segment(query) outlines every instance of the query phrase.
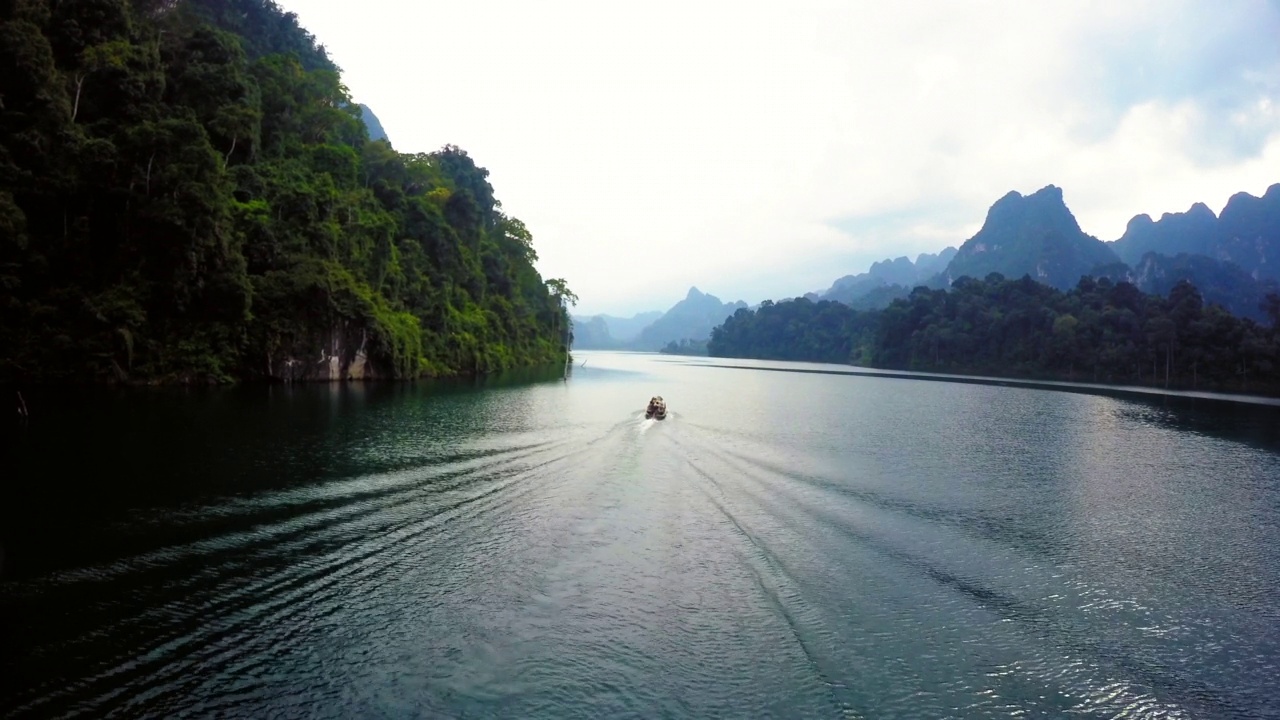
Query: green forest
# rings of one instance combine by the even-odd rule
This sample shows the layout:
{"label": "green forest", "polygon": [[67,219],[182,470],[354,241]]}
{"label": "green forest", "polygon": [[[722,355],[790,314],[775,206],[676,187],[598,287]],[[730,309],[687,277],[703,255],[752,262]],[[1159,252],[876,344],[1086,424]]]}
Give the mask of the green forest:
{"label": "green forest", "polygon": [[569,338],[567,307],[577,300],[562,280],[544,280],[535,269],[532,237],[520,220],[504,214],[484,169],[454,145],[426,154],[399,154],[384,140],[372,142],[337,68],[316,40],[270,0],[0,0],[0,382],[101,381],[151,383],[451,375],[565,361]]}
{"label": "green forest", "polygon": [[1235,316],[1215,304],[1206,305],[1196,287],[1183,280],[1165,296],[1144,294],[1130,283],[1083,277],[1074,289],[1063,292],[1025,276],[1014,281],[994,272],[982,280],[962,276],[947,290],[919,287],[881,311],[858,311],[834,301],[813,302],[804,298],[777,303],[766,301],[757,311],[739,310],[713,331],[707,347],[710,356],[841,363],[888,369],[1144,385],[1184,389],[1280,394],[1280,296],[1269,294],[1261,307],[1270,325]]}

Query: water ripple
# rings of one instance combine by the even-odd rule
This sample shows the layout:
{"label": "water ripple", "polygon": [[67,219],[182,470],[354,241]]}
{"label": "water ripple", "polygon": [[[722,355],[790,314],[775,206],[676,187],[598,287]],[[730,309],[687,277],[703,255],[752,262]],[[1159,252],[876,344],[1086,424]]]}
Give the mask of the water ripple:
{"label": "water ripple", "polygon": [[[65,544],[42,565],[33,541],[15,544],[26,570],[0,584],[0,713],[7,717],[650,717],[1011,718],[1016,717],[1251,718],[1280,717],[1280,566],[1271,550],[1280,540],[1280,456],[1255,408],[1246,421],[1205,407],[1158,407],[1131,400],[1021,388],[700,368],[627,356],[601,356],[600,369],[564,380],[449,394],[289,395],[297,407],[238,405],[224,428],[233,445],[181,436],[171,444],[188,452],[152,462],[166,483],[191,487],[159,499],[155,486],[90,515],[78,543]],[[638,406],[660,379],[674,410],[665,422],[644,421]],[[57,523],[57,501],[30,511]],[[263,429],[271,416],[275,435],[250,437],[241,426]]]}

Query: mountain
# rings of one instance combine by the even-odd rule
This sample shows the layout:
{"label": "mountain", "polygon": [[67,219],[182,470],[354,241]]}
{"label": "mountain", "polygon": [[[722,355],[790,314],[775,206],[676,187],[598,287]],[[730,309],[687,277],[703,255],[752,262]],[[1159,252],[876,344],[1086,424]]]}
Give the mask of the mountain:
{"label": "mountain", "polygon": [[952,246],[948,247],[936,254],[923,253],[918,255],[915,263],[916,269],[916,276],[914,282],[921,283],[939,273],[943,272],[958,253],[958,249]]}
{"label": "mountain", "polygon": [[677,303],[658,319],[643,329],[631,344],[635,349],[654,351],[661,349],[669,343],[684,340],[698,341],[709,339],[712,328],[721,324],[739,308],[748,308],[746,302],[723,303],[715,296],[703,293],[693,286],[685,298]]}
{"label": "mountain", "polygon": [[625,342],[635,339],[644,328],[663,316],[663,311],[648,311],[627,318],[608,315],[601,315],[608,327],[609,331],[613,338]]}
{"label": "mountain", "polygon": [[[913,264],[906,256],[874,263],[867,272],[842,277],[812,299],[836,300],[860,310],[884,308],[894,298],[906,297],[915,285],[944,288],[963,275],[981,278],[994,271],[1012,279],[1029,273],[1036,280],[1063,289],[1073,287],[1083,275],[1129,279],[1146,291],[1160,293],[1166,277],[1185,279],[1206,290],[1206,302],[1218,302],[1244,316],[1256,317],[1259,311],[1246,299],[1267,291],[1270,281],[1280,281],[1280,184],[1272,184],[1260,198],[1243,192],[1232,195],[1219,217],[1204,203],[1194,203],[1186,212],[1164,213],[1158,221],[1143,213],[1130,220],[1122,237],[1108,244],[1084,233],[1063,201],[1062,190],[1052,184],[1028,196],[1011,191],[991,206],[982,229],[958,250],[950,246],[936,255],[921,254]],[[1251,278],[1239,291],[1225,291],[1226,278]],[[1151,253],[1158,255],[1153,261],[1145,258]]]}
{"label": "mountain", "polygon": [[360,103],[361,116],[362,120],[366,126],[371,141],[385,140],[390,141],[379,120],[370,108],[366,105]]}
{"label": "mountain", "polygon": [[1134,217],[1129,223],[1123,236],[1112,244],[1113,249],[1127,263],[1135,265],[1141,262],[1147,253],[1154,252],[1169,258],[1182,254],[1206,256],[1217,261],[1231,263],[1254,279],[1280,279],[1280,184],[1273,184],[1260,198],[1243,192],[1231,196],[1219,217],[1202,203],[1195,203],[1186,213],[1165,213],[1158,222],[1144,214]]}
{"label": "mountain", "polygon": [[1219,217],[1211,254],[1216,259],[1234,263],[1257,279],[1280,280],[1280,182],[1270,186],[1261,198],[1242,192],[1231,196]]}
{"label": "mountain", "polygon": [[573,316],[574,330],[574,347],[581,349],[616,349],[625,348],[645,327],[664,315],[662,311],[649,311],[629,317],[619,317],[602,314],[593,316]]}
{"label": "mountain", "polygon": [[[936,254],[920,254],[914,263],[906,256],[874,263],[867,272],[856,275],[848,275],[836,280],[830,288],[822,294],[812,298],[815,302],[819,300],[832,300],[855,306],[867,306],[869,299],[872,306],[885,307],[891,299],[883,289],[892,287],[907,288],[903,295],[916,285],[925,283],[932,277],[943,271],[957,252],[956,247],[949,247]],[[883,299],[883,305],[878,304]]]}
{"label": "mountain", "polygon": [[1186,212],[1164,213],[1158,221],[1145,214],[1133,217],[1121,238],[1108,244],[1084,233],[1064,202],[1061,189],[1051,184],[1027,197],[1012,191],[992,205],[981,230],[957,249],[949,247],[937,254],[922,254],[913,262],[905,256],[874,263],[867,272],[840,277],[825,292],[806,294],[812,300],[836,300],[859,310],[883,309],[894,299],[906,297],[917,284],[941,290],[963,275],[981,279],[993,271],[1012,279],[1025,275],[1063,290],[1075,286],[1083,275],[1127,280],[1147,293],[1166,294],[1178,280],[1187,280],[1200,289],[1206,302],[1219,304],[1240,316],[1261,319],[1258,302],[1280,282],[1280,184],[1272,184],[1260,198],[1242,192],[1232,196],[1219,217],[1204,203],[1194,203]]}
{"label": "mountain", "polygon": [[1122,237],[1111,244],[1112,248],[1122,261],[1135,266],[1149,251],[1172,257],[1181,253],[1207,255],[1212,255],[1212,245],[1218,222],[1217,216],[1204,203],[1195,203],[1186,213],[1164,213],[1158,221],[1153,221],[1149,215],[1141,214],[1130,220]]}
{"label": "mountain", "polygon": [[1164,213],[1157,222],[1144,214],[1132,218],[1120,240],[1105,244],[1083,233],[1066,207],[1059,189],[1051,185],[1026,198],[1011,192],[993,206],[982,229],[963,246],[944,274],[948,282],[964,275],[979,278],[994,270],[1012,279],[1025,274],[1060,289],[1072,288],[1084,274],[1130,282],[1145,293],[1166,296],[1179,281],[1186,280],[1198,288],[1205,302],[1220,305],[1237,316],[1263,321],[1264,315],[1259,306],[1266,294],[1280,288],[1280,183],[1271,186],[1261,198],[1244,193],[1234,194],[1218,217],[1204,203],[1196,203],[1183,213]]}
{"label": "mountain", "polygon": [[573,347],[579,349],[617,349],[622,347],[622,343],[611,335],[605,316],[598,315],[584,318],[573,318]]}
{"label": "mountain", "polygon": [[981,278],[994,271],[1013,279],[1028,273],[1033,279],[1060,289],[1074,287],[1083,275],[1090,274],[1100,265],[1118,262],[1119,258],[1108,244],[1084,233],[1065,204],[1061,188],[1050,185],[1028,196],[1011,191],[992,206],[980,231],[964,243],[948,265],[943,275],[948,284],[961,276]]}

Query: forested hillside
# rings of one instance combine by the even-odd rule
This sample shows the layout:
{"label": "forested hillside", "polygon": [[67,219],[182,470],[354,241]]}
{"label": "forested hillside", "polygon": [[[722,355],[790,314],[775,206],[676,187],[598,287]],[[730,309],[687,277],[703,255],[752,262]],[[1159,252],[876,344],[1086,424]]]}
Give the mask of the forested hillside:
{"label": "forested hillside", "polygon": [[708,347],[711,356],[852,363],[877,368],[1120,383],[1280,394],[1280,296],[1270,294],[1263,303],[1270,327],[1233,315],[1217,305],[1206,305],[1194,285],[1180,281],[1165,297],[1144,294],[1130,283],[1084,277],[1075,288],[1065,292],[1025,277],[1014,281],[993,273],[984,280],[962,277],[948,291],[917,286],[908,298],[895,301],[884,311],[859,312],[837,302],[800,300],[764,304],[756,311],[740,310],[714,331]]}
{"label": "forested hillside", "polygon": [[0,0],[0,365],[0,381],[110,380],[148,382],[395,377],[472,372],[564,360],[570,293],[562,281],[540,277],[530,234],[519,220],[504,214],[484,171],[461,149],[450,146],[429,154],[399,154],[385,141],[372,141],[337,69],[311,36],[270,0]]}

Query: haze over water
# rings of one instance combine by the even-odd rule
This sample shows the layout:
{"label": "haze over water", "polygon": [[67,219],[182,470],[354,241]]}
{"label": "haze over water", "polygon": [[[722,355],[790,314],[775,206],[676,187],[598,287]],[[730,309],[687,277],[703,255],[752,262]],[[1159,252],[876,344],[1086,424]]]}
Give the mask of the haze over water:
{"label": "haze over water", "polygon": [[[35,399],[31,423],[5,435],[6,477],[0,496],[5,575],[0,584],[0,717],[833,717],[899,718],[1108,717],[1265,718],[1280,712],[1280,408],[1236,403],[784,371],[811,365],[586,352],[563,381],[559,372],[474,384],[385,384],[111,392]],[[643,405],[655,393],[668,399],[669,420],[645,421]]]}

